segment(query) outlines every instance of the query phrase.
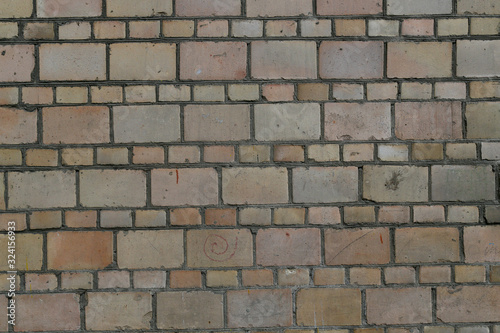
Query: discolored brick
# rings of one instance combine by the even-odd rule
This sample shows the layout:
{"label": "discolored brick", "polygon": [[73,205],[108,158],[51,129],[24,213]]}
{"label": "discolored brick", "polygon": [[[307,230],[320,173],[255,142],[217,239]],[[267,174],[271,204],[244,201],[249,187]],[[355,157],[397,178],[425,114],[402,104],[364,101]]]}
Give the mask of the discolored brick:
{"label": "discolored brick", "polygon": [[387,76],[391,78],[420,78],[443,77],[451,77],[452,73],[452,45],[448,42],[422,42],[418,43],[408,42],[389,42],[387,52]]}
{"label": "discolored brick", "polygon": [[460,260],[459,237],[458,229],[454,228],[402,228],[396,230],[395,238],[396,250],[396,263],[443,262],[454,262]]}
{"label": "discolored brick", "polygon": [[[16,249],[15,256],[16,254],[16,262],[15,266],[16,270],[31,271],[37,271],[42,269],[43,255],[43,234],[18,234],[15,235]],[[13,269],[7,265],[7,255],[0,258],[0,269],[3,271],[8,271]],[[9,240],[7,234],[5,233],[0,236],[0,246],[6,250]]]}
{"label": "discolored brick", "polygon": [[42,18],[65,17],[92,17],[101,16],[102,0],[89,0],[84,2],[76,0],[68,0],[64,1],[52,0],[37,0],[37,17]]}
{"label": "discolored brick", "polygon": [[169,16],[172,14],[173,10],[172,0],[143,0],[139,3],[133,0],[106,0],[107,17],[124,17],[139,16],[143,17],[162,16]]}
{"label": "discolored brick", "polygon": [[500,127],[497,125],[500,124],[500,103],[494,102],[480,102],[478,103],[468,103],[466,107],[467,133],[467,138],[472,139],[496,139],[500,138]]}
{"label": "discolored brick", "polygon": [[176,2],[176,15],[181,16],[195,16],[193,17],[202,16],[233,16],[240,15],[241,11],[241,2],[238,0],[221,0],[215,1],[193,0],[180,0]]}
{"label": "discolored brick", "polygon": [[500,233],[500,226],[474,226],[464,228],[464,237],[465,259],[466,263],[487,262],[493,262],[500,261],[500,245],[498,241]]}
{"label": "discolored brick", "polygon": [[421,15],[452,14],[453,5],[452,0],[433,1],[431,0],[422,0],[417,2],[409,0],[388,0],[387,5],[387,13],[390,15]]}
{"label": "discolored brick", "polygon": [[29,0],[6,0],[2,2],[2,13],[0,14],[0,18],[16,18],[31,17],[33,10],[33,2]]}
{"label": "discolored brick", "polygon": [[0,48],[0,82],[27,82],[31,81],[31,76],[35,67],[34,50],[34,45],[2,45]]}
{"label": "discolored brick", "polygon": [[319,15],[358,15],[377,14],[382,13],[382,0],[355,0],[351,1],[343,0],[318,0],[317,5],[317,10]]}
{"label": "discolored brick", "polygon": [[500,320],[500,303],[498,302],[500,290],[500,286],[460,286],[459,288],[447,287],[437,287],[437,317],[444,322],[452,322],[456,323],[469,322],[492,322]]}

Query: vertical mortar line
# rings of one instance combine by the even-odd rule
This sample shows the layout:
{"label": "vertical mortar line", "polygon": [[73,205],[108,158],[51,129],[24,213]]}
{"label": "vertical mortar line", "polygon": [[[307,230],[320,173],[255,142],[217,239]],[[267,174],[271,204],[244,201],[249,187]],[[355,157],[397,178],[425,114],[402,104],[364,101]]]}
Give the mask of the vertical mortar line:
{"label": "vertical mortar line", "polygon": [[428,203],[431,204],[432,204],[433,199],[432,196],[432,166],[431,167],[430,165],[425,167],[428,168]]}
{"label": "vertical mortar line", "polygon": [[42,258],[42,266],[41,270],[43,271],[47,271],[48,263],[47,264],[48,258],[47,252],[48,248],[47,238],[47,234],[45,231],[42,235],[42,251],[43,249]]}
{"label": "vertical mortar line", "polygon": [[146,170],[144,170],[146,179],[146,207],[152,207],[152,180],[151,182],[152,174],[152,170],[150,169]]}
{"label": "vertical mortar line", "polygon": [[85,308],[88,304],[88,295],[87,291],[83,291],[82,293],[79,293],[80,297],[79,299],[80,313],[80,329],[84,331],[86,330],[86,313]]}
{"label": "vertical mortar line", "polygon": [[[188,243],[187,238],[188,230],[182,230],[183,234],[183,255],[184,261],[182,267],[182,269],[186,269],[187,267],[187,245]],[[170,274],[169,275],[170,277]]]}
{"label": "vertical mortar line", "polygon": [[395,227],[390,227],[392,228],[389,228],[390,256],[390,262],[391,264],[395,264],[396,262],[396,232]]}
{"label": "vertical mortar line", "polygon": [[452,79],[457,79],[457,43],[456,39],[452,41]]}
{"label": "vertical mortar line", "polygon": [[[388,63],[388,43],[387,41],[383,41],[384,47],[383,68],[383,79],[388,79],[387,71]],[[368,31],[368,28],[366,28],[367,30],[365,31]],[[367,22],[366,24],[368,24]]]}
{"label": "vertical mortar line", "polygon": [[[186,105],[182,104],[180,106],[180,143],[185,142],[185,123],[184,116],[185,106]],[[168,160],[167,147],[165,147],[166,153],[165,157],[166,157],[168,164]],[[191,93],[193,93],[192,89],[191,88]]]}
{"label": "vertical mortar line", "polygon": [[366,294],[366,290],[367,289],[363,288],[361,290],[361,309],[362,325],[367,325],[367,311]]}
{"label": "vertical mortar line", "polygon": [[76,206],[77,208],[81,208],[82,207],[80,193],[80,171],[81,170],[77,169],[75,171],[75,182],[76,200]]}
{"label": "vertical mortar line", "polygon": [[437,323],[437,292],[436,287],[432,287],[431,290],[431,297],[432,315],[432,323]]}
{"label": "vertical mortar line", "polygon": [[[181,43],[177,41],[175,42],[176,50],[176,79],[175,77],[176,83],[180,83],[180,76],[181,58],[180,53],[181,53],[180,49],[181,47]],[[190,92],[191,93],[190,100],[193,100],[192,95],[192,90],[191,86],[189,86]]]}
{"label": "vertical mortar line", "polygon": [[113,233],[113,263],[114,267],[117,267],[117,257],[118,253],[117,243],[118,231],[114,230]]}
{"label": "vertical mortar line", "polygon": [[293,171],[292,167],[288,167],[287,169],[288,179],[288,183],[289,199],[289,203],[292,204],[293,204],[294,200],[293,199]]}
{"label": "vertical mortar line", "polygon": [[114,111],[113,107],[110,107],[108,108],[109,112],[109,136],[110,142],[111,144],[115,143],[114,132]]}
{"label": "vertical mortar line", "polygon": [[458,226],[459,236],[459,244],[460,258],[460,262],[463,263],[465,262],[465,253],[464,234],[464,227],[460,226],[459,228]]}
{"label": "vertical mortar line", "polygon": [[216,166],[217,177],[218,195],[218,206],[222,206],[224,204],[222,194],[223,196],[222,190],[223,192],[222,183],[222,166]]}
{"label": "vertical mortar line", "polygon": [[358,169],[358,202],[363,202],[363,166],[359,166]]}
{"label": "vertical mortar line", "polygon": [[325,137],[325,103],[319,103],[320,107],[320,141],[323,142],[326,140]]}
{"label": "vertical mortar line", "polygon": [[106,81],[110,82],[110,42],[105,42],[106,52]]}
{"label": "vertical mortar line", "polygon": [[157,324],[157,297],[158,293],[153,291],[151,300],[152,304],[152,314],[150,322],[150,328],[154,330],[156,330],[158,329]]}
{"label": "vertical mortar line", "polygon": [[[254,142],[256,141],[255,130],[255,104],[253,103],[249,106],[250,112],[250,140]],[[235,153],[237,150],[238,154],[238,158],[239,157],[239,146],[237,143],[235,147]],[[239,160],[240,159],[236,159],[236,155],[235,157],[235,161],[238,162]]]}

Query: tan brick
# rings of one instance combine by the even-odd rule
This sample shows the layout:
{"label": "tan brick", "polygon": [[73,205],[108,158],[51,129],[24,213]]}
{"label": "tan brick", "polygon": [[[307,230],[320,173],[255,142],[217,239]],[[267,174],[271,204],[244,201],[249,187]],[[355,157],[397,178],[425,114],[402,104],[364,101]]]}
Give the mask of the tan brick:
{"label": "tan brick", "polygon": [[83,104],[87,103],[88,99],[88,89],[85,87],[56,87],[56,103],[67,104]]}
{"label": "tan brick", "polygon": [[498,111],[500,108],[500,103],[494,102],[483,102],[479,103],[468,103],[466,107],[467,131],[467,138],[472,139],[495,139],[500,138],[500,128],[498,125],[500,122],[500,116]]}
{"label": "tan brick", "polygon": [[500,282],[500,266],[490,266],[490,282]]}
{"label": "tan brick", "polygon": [[470,89],[470,97],[473,98],[478,98],[499,97],[500,95],[500,84],[497,82],[487,82],[473,81],[469,83]]}
{"label": "tan brick", "polygon": [[145,206],[146,200],[146,177],[144,172],[137,170],[82,170],[80,173],[80,201],[83,206],[90,207],[121,207],[125,206],[140,207]]}
{"label": "tan brick", "polygon": [[163,35],[166,37],[192,37],[194,34],[194,21],[190,20],[167,20],[163,22]]}
{"label": "tan brick", "polygon": [[334,100],[360,100],[364,98],[364,89],[362,84],[337,83],[332,83],[332,95]]}
{"label": "tan brick", "polygon": [[30,229],[49,229],[60,228],[62,225],[62,216],[60,211],[37,211],[30,214]]}
{"label": "tan brick", "polygon": [[93,148],[66,148],[61,151],[62,161],[62,165],[93,165]]}
{"label": "tan brick", "polygon": [[403,82],[401,86],[401,98],[406,100],[407,99],[419,99],[423,100],[427,99],[431,99],[432,95],[432,84],[428,83],[414,82]]}
{"label": "tan brick", "polygon": [[257,264],[266,266],[319,265],[321,257],[321,249],[320,230],[311,228],[303,229],[263,229],[258,231],[256,241],[256,256]]}
{"label": "tan brick", "polygon": [[367,313],[367,322],[370,324],[405,324],[428,323],[432,322],[432,309],[431,292],[430,288],[414,288],[394,289],[385,288],[381,289],[370,289],[366,290]]}
{"label": "tan brick", "polygon": [[33,2],[29,0],[3,0],[2,3],[2,11],[0,14],[0,18],[26,18],[32,16],[33,8]]}
{"label": "tan brick", "polygon": [[97,223],[97,211],[65,211],[65,225],[70,228],[95,228]]}
{"label": "tan brick", "polygon": [[308,223],[318,225],[324,225],[341,224],[341,218],[340,211],[338,207],[309,207],[308,212]]}
{"label": "tan brick", "polygon": [[27,82],[31,81],[31,76],[35,66],[34,51],[34,45],[2,45],[0,48],[0,82]]}
{"label": "tan brick", "polygon": [[470,35],[498,35],[500,32],[499,26],[500,24],[500,18],[473,17],[472,19],[471,17]]}
{"label": "tan brick", "polygon": [[448,42],[422,42],[418,43],[408,42],[388,42],[387,59],[388,64],[387,73],[388,77],[403,78],[418,78],[441,77],[450,77],[452,73],[452,45]]}
{"label": "tan brick", "polygon": [[221,328],[224,327],[223,311],[223,295],[205,291],[186,292],[163,292],[157,294],[157,312],[158,316],[157,323],[158,328],[163,329],[196,329],[200,328],[205,329]]}
{"label": "tan brick", "polygon": [[274,217],[273,221],[275,225],[299,225],[305,223],[305,208],[274,208]]}
{"label": "tan brick", "polygon": [[438,25],[437,28],[438,36],[448,36],[467,35],[469,30],[468,23],[468,18],[461,18],[459,19],[441,19],[437,20]]}
{"label": "tan brick", "polygon": [[236,226],[236,210],[228,208],[228,209],[211,208],[207,208],[205,212],[205,225],[218,226]]}
{"label": "tan brick", "polygon": [[402,23],[402,29],[401,34],[404,36],[434,36],[434,19],[404,19]]}
{"label": "tan brick", "polygon": [[240,80],[246,77],[246,61],[247,47],[246,43],[238,42],[183,42],[180,47],[180,57],[181,61],[180,68],[180,80]]}
{"label": "tan brick", "polygon": [[253,270],[242,270],[242,286],[269,286],[273,285],[273,274],[272,270],[266,269],[257,269]]}
{"label": "tan brick", "polygon": [[478,2],[471,0],[457,0],[457,10],[458,14],[486,14],[491,15],[500,14],[500,10],[494,0],[486,0],[478,3]]}
{"label": "tan brick", "polygon": [[296,21],[288,20],[274,20],[270,21],[266,21],[264,31],[265,29],[265,35],[269,37],[289,37],[297,35],[297,26],[298,26]]}
{"label": "tan brick", "polygon": [[445,215],[444,206],[438,206],[414,206],[414,216],[413,220],[417,223],[443,223],[445,220]]}
{"label": "tan brick", "polygon": [[375,211],[374,207],[370,206],[354,206],[352,207],[344,207],[344,223],[347,224],[370,223],[375,223]]}
{"label": "tan brick", "polygon": [[314,271],[314,275],[313,280],[315,285],[319,286],[330,285],[341,285],[345,283],[345,268],[315,268]]}
{"label": "tan brick", "polygon": [[200,101],[225,102],[225,89],[223,85],[205,85],[201,86],[195,86],[193,90],[193,101]]}
{"label": "tan brick", "polygon": [[455,269],[455,282],[460,283],[485,282],[486,282],[486,271],[484,266],[474,266],[458,265],[454,267]]}
{"label": "tan brick", "polygon": [[460,260],[459,239],[459,234],[457,228],[402,228],[396,230],[395,238],[396,250],[396,263],[440,262],[452,262]]}
{"label": "tan brick", "polygon": [[371,229],[356,229],[334,230],[325,230],[325,263],[328,265],[334,265],[371,264],[385,264],[389,262],[390,258],[390,247],[389,230],[386,228],[375,228]]}
{"label": "tan brick", "polygon": [[202,277],[200,271],[170,271],[170,288],[201,288],[202,284]]}
{"label": "tan brick", "polygon": [[126,37],[126,23],[118,21],[97,21],[93,23],[94,31],[94,35],[96,39],[118,39]]}
{"label": "tan brick", "polygon": [[99,289],[122,288],[130,288],[130,273],[127,271],[103,271],[98,273],[98,285]]}
{"label": "tan brick", "polygon": [[[120,43],[120,44],[110,44],[110,79],[115,80],[172,80],[176,78],[176,74],[175,70],[176,66],[176,48],[175,44],[161,43]],[[143,59],[144,61],[138,62],[137,59]]]}
{"label": "tan brick", "polygon": [[176,209],[170,210],[170,221],[171,225],[179,226],[196,225],[201,225],[201,215],[198,208],[180,208]]}
{"label": "tan brick", "polygon": [[[77,294],[61,293],[56,294],[36,294],[16,295],[16,315],[15,322],[16,331],[43,331],[56,330],[61,331],[76,330],[80,330],[80,307],[79,303],[80,299]],[[34,321],[33,318],[39,318]]]}
{"label": "tan brick", "polygon": [[19,89],[16,87],[4,87],[0,88],[0,105],[11,105],[18,104],[19,100]]}
{"label": "tan brick", "polygon": [[377,154],[378,158],[382,161],[393,161],[391,162],[397,161],[399,162],[408,161],[408,146],[404,144],[378,144],[378,150]]}
{"label": "tan brick", "polygon": [[481,145],[481,151],[482,159],[485,160],[500,160],[500,145],[499,143],[489,142],[482,142]]}
{"label": "tan brick", "polygon": [[147,292],[90,292],[87,294],[88,302],[85,308],[86,329],[91,330],[119,330],[125,327],[128,329],[149,329],[152,315],[152,295]]}
{"label": "tan brick", "polygon": [[190,105],[185,107],[184,115],[185,119],[185,139],[188,141],[226,141],[245,140],[250,139],[250,109],[248,105]]}
{"label": "tan brick", "polygon": [[374,19],[368,21],[368,36],[382,36],[386,37],[393,36],[399,36],[399,21],[395,20]]}
{"label": "tan brick", "polygon": [[284,203],[288,203],[288,176],[285,168],[224,168],[222,171],[222,198],[225,204],[257,204]]}
{"label": "tan brick", "polygon": [[487,226],[483,227],[477,226],[472,227],[466,227],[464,230],[465,261],[469,263],[480,262],[493,262],[500,261],[500,246],[498,243],[500,232],[499,226]]}
{"label": "tan brick", "polygon": [[239,145],[239,161],[242,163],[255,163],[270,162],[270,146],[258,145]]}
{"label": "tan brick", "polygon": [[425,326],[424,329],[424,333],[454,333],[455,331],[454,327],[450,326]]}
{"label": "tan brick", "polygon": [[386,284],[415,284],[415,269],[412,267],[386,267],[384,271],[385,280]]}
{"label": "tan brick", "polygon": [[168,16],[172,15],[173,9],[172,0],[144,0],[139,3],[133,0],[106,0],[106,4],[107,14],[108,17],[124,17],[139,16],[143,17],[162,16]]}
{"label": "tan brick", "polygon": [[163,164],[165,161],[165,151],[163,147],[133,147],[132,160],[134,164]]}
{"label": "tan brick", "polygon": [[[40,234],[17,234],[15,239],[16,243],[16,269],[26,271],[41,270],[43,257],[43,236]],[[13,270],[7,265],[7,256],[4,256],[4,258],[0,258],[0,269],[3,271]],[[7,249],[8,241],[7,233],[0,236],[0,244],[2,248]]]}
{"label": "tan brick", "polygon": [[104,165],[120,165],[129,164],[128,157],[129,152],[127,148],[97,148],[97,164]]}
{"label": "tan brick", "polygon": [[247,3],[246,12],[248,17],[266,17],[289,16],[308,16],[312,14],[313,9],[311,0],[281,0],[270,2],[263,0],[251,0]]}
{"label": "tan brick", "polygon": [[0,165],[4,166],[21,165],[22,163],[22,153],[20,149],[0,149]]}
{"label": "tan brick", "polygon": [[302,289],[297,292],[297,324],[301,326],[330,326],[361,325],[361,293],[359,289],[338,288],[326,289],[313,288],[315,289]]}
{"label": "tan brick", "polygon": [[61,275],[61,289],[69,290],[76,289],[93,289],[93,277],[92,273],[86,272],[62,272]]}
{"label": "tan brick", "polygon": [[44,208],[67,207],[74,207],[76,204],[76,185],[75,172],[69,171],[40,171],[38,172],[12,172],[8,173],[9,208]]}
{"label": "tan brick", "polygon": [[13,221],[16,223],[16,230],[19,231],[26,230],[27,228],[26,218],[26,214],[22,213],[0,213],[0,230],[4,231],[8,231],[8,226],[11,226],[7,223]]}
{"label": "tan brick", "polygon": [[371,41],[367,42],[361,41],[326,41],[321,43],[319,51],[319,71],[321,78],[365,79],[376,78],[382,78],[383,74],[384,44],[379,41]]}
{"label": "tan brick", "polygon": [[500,41],[477,41],[461,41],[457,42],[457,76],[476,77],[487,77],[500,75],[500,66],[490,55],[500,51]]}
{"label": "tan brick", "polygon": [[477,159],[476,145],[473,143],[446,143],[446,157],[452,159],[456,160],[467,159]]}
{"label": "tan brick", "polygon": [[204,161],[210,163],[227,163],[234,162],[235,154],[234,146],[204,146]]}
{"label": "tan brick", "polygon": [[7,39],[14,38],[18,37],[19,32],[18,31],[18,24],[15,22],[1,22],[0,25],[0,39]]}
{"label": "tan brick", "polygon": [[479,201],[494,200],[495,196],[495,190],[494,186],[495,178],[494,173],[491,166],[467,166],[449,165],[447,166],[432,166],[431,170],[432,184],[432,200],[439,201]]}
{"label": "tan brick", "polygon": [[206,286],[210,288],[211,287],[238,287],[237,271],[233,270],[225,271],[218,271],[208,270],[206,277]]}
{"label": "tan brick", "polygon": [[129,23],[129,33],[131,38],[158,38],[160,35],[160,27],[161,21],[133,21]]}
{"label": "tan brick", "polygon": [[59,39],[70,39],[74,40],[89,39],[91,38],[91,26],[89,22],[69,22],[71,23],[66,23],[60,26],[59,27]]}
{"label": "tan brick", "polygon": [[295,168],[293,171],[293,202],[312,203],[347,202],[352,201],[356,201],[358,195],[357,184],[358,176],[356,167],[312,167],[308,168]]}
{"label": "tan brick", "polygon": [[328,37],[332,35],[332,27],[331,20],[307,19],[300,21],[301,36],[306,37]]}
{"label": "tan brick", "polygon": [[100,228],[131,228],[133,223],[132,222],[132,215],[130,210],[122,210],[118,211],[110,210],[102,210],[100,216]]}
{"label": "tan brick", "polygon": [[309,269],[299,268],[295,269],[278,269],[278,284],[281,285],[288,286],[309,285],[310,276],[309,275]]}
{"label": "tan brick", "polygon": [[292,295],[290,289],[269,289],[265,290],[252,290],[228,291],[227,295],[228,319],[228,326],[232,328],[241,327],[258,327],[281,326],[290,326],[292,323]]}
{"label": "tan brick", "polygon": [[126,102],[133,103],[141,103],[156,102],[156,86],[150,86],[140,85],[138,86],[126,86],[125,89]]}
{"label": "tan brick", "polygon": [[228,20],[199,20],[197,27],[197,37],[227,37],[228,35],[229,27]]}
{"label": "tan brick", "polygon": [[239,220],[240,225],[271,225],[271,208],[255,208],[249,207],[251,208],[245,208],[240,210],[239,214],[240,222]]}
{"label": "tan brick", "polygon": [[295,88],[293,84],[266,84],[262,86],[262,96],[264,100],[269,101],[290,101],[294,100]]}
{"label": "tan brick", "polygon": [[335,144],[326,144],[324,145],[310,145],[308,148],[308,159],[312,160],[316,162],[325,162],[340,161],[340,152],[339,145]]}
{"label": "tan brick", "polygon": [[398,91],[398,87],[397,83],[367,83],[367,100],[381,100],[396,99]]}
{"label": "tan brick", "polygon": [[381,285],[381,272],[379,268],[355,267],[351,268],[349,273],[350,279],[350,283],[353,285]]}
{"label": "tan brick", "polygon": [[499,286],[461,286],[458,288],[437,287],[437,318],[444,322],[452,322],[456,323],[467,322],[492,322],[500,320],[500,305],[498,301],[500,290]]}
{"label": "tan brick", "polygon": [[413,143],[412,146],[412,160],[442,160],[444,156],[443,151],[443,145],[439,143]]}
{"label": "tan brick", "polygon": [[279,162],[304,162],[304,146],[288,145],[274,145],[274,161]]}
{"label": "tan brick", "polygon": [[102,12],[102,0],[91,0],[83,2],[76,0],[59,1],[57,0],[37,0],[37,17],[41,18],[64,17],[92,17],[101,16]]}
{"label": "tan brick", "polygon": [[200,163],[200,150],[198,146],[170,146],[168,152],[168,159],[169,163]]}
{"label": "tan brick", "polygon": [[253,250],[252,235],[248,229],[231,229],[209,230],[189,230],[187,233],[187,267],[220,267],[251,266],[253,263],[252,248]]}
{"label": "tan brick", "polygon": [[255,101],[259,99],[259,85],[255,84],[230,84],[228,87],[228,98],[233,101]]}
{"label": "tan brick", "polygon": [[336,36],[364,36],[366,33],[366,29],[365,20],[361,19],[334,19],[335,32]]}
{"label": "tan brick", "polygon": [[316,47],[316,43],[311,41],[256,41],[251,43],[251,73],[253,78],[268,79],[313,79],[317,78]]}
{"label": "tan brick", "polygon": [[451,282],[451,270],[450,266],[421,266],[420,271],[420,275],[419,277],[420,283],[442,283]]}
{"label": "tan brick", "polygon": [[113,236],[112,232],[91,231],[86,232],[76,231],[67,231],[63,232],[49,232],[47,238],[47,260],[49,269],[70,270],[103,269],[112,263],[113,259]]}
{"label": "tan brick", "polygon": [[298,84],[297,91],[297,96],[298,100],[304,101],[327,100],[329,99],[329,85],[321,83],[304,83],[302,84]]}
{"label": "tan brick", "polygon": [[[51,40],[55,39],[55,32],[53,23],[47,23],[37,22],[35,23],[27,23],[23,30],[23,35],[25,39],[30,40]],[[62,39],[64,37],[59,37]]]}
{"label": "tan brick", "polygon": [[341,0],[318,0],[317,6],[317,10],[319,15],[359,15],[374,14],[378,14],[382,12],[382,0],[355,0],[351,1]]}
{"label": "tan brick", "polygon": [[187,85],[161,85],[159,88],[159,95],[158,97],[159,101],[187,101],[191,100],[191,87]]}
{"label": "tan brick", "polygon": [[209,2],[202,0],[181,0],[176,2],[176,15],[181,16],[195,16],[193,17],[202,16],[236,16],[241,14],[241,2],[237,0],[222,0],[213,2]]}
{"label": "tan brick", "polygon": [[435,82],[435,97],[443,99],[466,99],[466,83],[462,82]]}
{"label": "tan brick", "polygon": [[474,206],[448,206],[448,214],[447,216],[448,222],[457,223],[477,223],[479,220],[479,212],[478,207]]}
{"label": "tan brick", "polygon": [[162,210],[137,210],[135,213],[135,227],[166,227],[166,212]]}
{"label": "tan brick", "polygon": [[387,5],[387,11],[389,15],[416,15],[425,14],[429,15],[436,14],[451,14],[453,5],[451,0],[448,0],[437,2],[430,0],[424,0],[416,2],[409,0],[388,0]]}
{"label": "tan brick", "polygon": [[92,103],[118,103],[123,101],[123,92],[122,87],[118,86],[92,86],[91,89]]}

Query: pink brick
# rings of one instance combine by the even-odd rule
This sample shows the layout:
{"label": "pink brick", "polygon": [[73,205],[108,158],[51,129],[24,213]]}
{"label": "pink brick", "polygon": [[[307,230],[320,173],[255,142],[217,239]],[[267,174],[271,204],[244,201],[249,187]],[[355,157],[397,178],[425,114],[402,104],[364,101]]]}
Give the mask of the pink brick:
{"label": "pink brick", "polygon": [[293,84],[267,84],[262,86],[262,95],[265,100],[270,101],[291,101],[294,99],[294,95],[295,89]]}
{"label": "pink brick", "polygon": [[0,82],[27,82],[31,81],[31,75],[35,67],[34,50],[34,45],[2,45],[0,48]]}
{"label": "pink brick", "polygon": [[64,17],[92,17],[101,16],[102,12],[102,0],[88,0],[84,1],[78,0],[37,0],[37,17],[41,18]]}
{"label": "pink brick", "polygon": [[0,108],[0,144],[13,144],[32,143],[37,141],[37,112],[28,112],[22,109],[6,108]]}
{"label": "pink brick", "polygon": [[356,15],[377,14],[382,13],[382,0],[318,0],[317,5],[317,11],[319,15]]}
{"label": "pink brick", "polygon": [[464,236],[465,258],[467,263],[482,262],[500,262],[500,226],[485,226],[481,227],[477,226],[466,227],[464,231]]}
{"label": "pink brick", "polygon": [[246,43],[238,42],[187,42],[180,45],[180,76],[181,80],[240,80],[246,77],[246,66],[247,48]]}
{"label": "pink brick", "polygon": [[320,229],[306,228],[308,229],[275,229],[259,230],[257,237],[256,246],[257,264],[265,266],[300,265],[319,265],[321,257],[321,250]]}
{"label": "pink brick", "polygon": [[181,16],[236,16],[241,14],[241,0],[218,0],[214,1],[198,0],[177,0],[176,3],[176,15]]}
{"label": "pink brick", "polygon": [[275,0],[271,1],[267,0],[248,0],[246,10],[247,17],[266,17],[289,16],[308,16],[312,14],[313,8],[312,0]]}
{"label": "pink brick", "polygon": [[405,36],[432,36],[434,33],[434,19],[404,19],[402,25],[402,29],[401,33]]}

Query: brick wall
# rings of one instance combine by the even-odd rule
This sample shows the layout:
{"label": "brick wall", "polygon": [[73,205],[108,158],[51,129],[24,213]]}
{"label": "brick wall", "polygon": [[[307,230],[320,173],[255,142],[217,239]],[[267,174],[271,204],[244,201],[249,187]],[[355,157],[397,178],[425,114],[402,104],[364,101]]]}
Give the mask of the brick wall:
{"label": "brick wall", "polygon": [[[220,332],[341,333],[500,333],[500,215],[499,192],[500,129],[500,2],[493,0],[0,0],[0,291],[0,331],[43,332],[80,331],[175,332],[179,330]],[[16,326],[7,324],[8,259],[8,221],[16,223]]]}

